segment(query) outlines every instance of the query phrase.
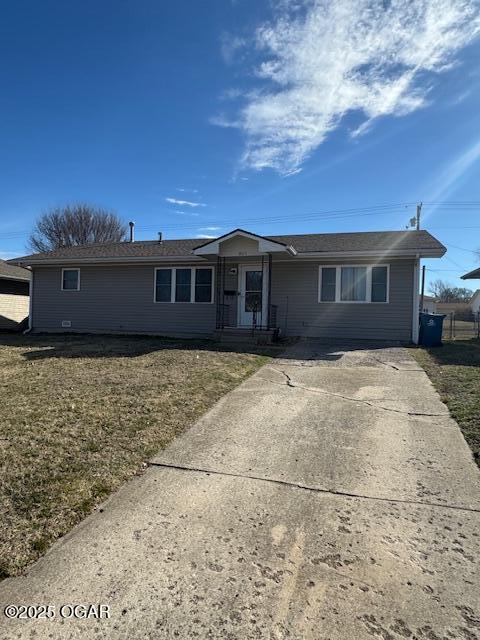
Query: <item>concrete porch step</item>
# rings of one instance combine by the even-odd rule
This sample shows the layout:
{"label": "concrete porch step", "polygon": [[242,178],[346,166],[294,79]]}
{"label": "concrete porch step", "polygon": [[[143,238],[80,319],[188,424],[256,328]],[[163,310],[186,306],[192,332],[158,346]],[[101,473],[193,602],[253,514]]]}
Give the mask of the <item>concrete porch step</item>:
{"label": "concrete porch step", "polygon": [[278,331],[277,329],[258,329],[254,331],[250,328],[226,327],[222,329],[217,329],[214,333],[214,339],[223,343],[235,343],[258,344],[268,344],[274,342],[277,337]]}

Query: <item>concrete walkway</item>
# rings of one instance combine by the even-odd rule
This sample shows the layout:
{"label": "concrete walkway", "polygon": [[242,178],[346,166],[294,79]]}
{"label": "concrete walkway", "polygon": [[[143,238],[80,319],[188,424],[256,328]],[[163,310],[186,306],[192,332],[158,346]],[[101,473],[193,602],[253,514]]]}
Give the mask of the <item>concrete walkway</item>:
{"label": "concrete walkway", "polygon": [[111,607],[110,620],[0,621],[0,638],[70,639],[254,639],[431,640],[480,638],[480,475],[459,430],[424,373],[404,350],[394,348],[331,348],[313,343],[299,343],[221,400],[191,430],[158,455],[144,475],[131,482],[60,542],[24,576],[0,584],[0,603],[26,604],[105,603]]}

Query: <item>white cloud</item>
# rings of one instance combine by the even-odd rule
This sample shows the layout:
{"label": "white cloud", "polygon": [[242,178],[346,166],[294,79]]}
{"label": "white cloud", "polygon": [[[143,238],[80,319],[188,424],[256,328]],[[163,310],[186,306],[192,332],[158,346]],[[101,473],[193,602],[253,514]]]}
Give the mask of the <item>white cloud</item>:
{"label": "white cloud", "polygon": [[182,200],[171,197],[166,197],[165,200],[169,203],[181,206],[200,207],[204,207],[207,205],[203,203],[189,201],[185,200]]}
{"label": "white cloud", "polygon": [[456,106],[462,103],[469,98],[472,93],[472,89],[470,88],[469,88],[453,98],[450,104],[450,106]]}
{"label": "white cloud", "polygon": [[192,217],[198,217],[200,214],[196,212],[188,212],[176,210],[175,213],[179,214],[180,215]]}
{"label": "white cloud", "polygon": [[235,100],[241,97],[242,97],[243,94],[241,90],[237,88],[231,88],[224,90],[220,96],[221,100]]}
{"label": "white cloud", "polygon": [[480,34],[480,0],[352,0],[284,0],[273,22],[261,26],[256,32],[256,47],[265,58],[255,71],[258,78],[264,82],[264,90],[247,96],[245,106],[232,118],[218,117],[216,124],[239,127],[246,135],[246,145],[242,160],[243,166],[259,170],[268,167],[285,174],[296,170],[339,124],[348,111],[364,115],[364,121],[354,132],[355,136],[366,132],[375,118],[388,115],[403,116],[426,105],[433,76],[451,67],[457,52]]}
{"label": "white cloud", "polygon": [[201,231],[217,231],[221,230],[221,227],[217,226],[208,226],[198,229]]}
{"label": "white cloud", "polygon": [[197,236],[196,237],[200,239],[214,239],[218,236],[213,235],[203,234],[197,234]]}
{"label": "white cloud", "polygon": [[246,44],[246,42],[244,39],[226,32],[221,35],[221,53],[224,60],[226,64],[231,64],[238,53]]}
{"label": "white cloud", "polygon": [[183,192],[194,193],[198,193],[198,189],[190,188],[185,188],[181,187],[183,188],[177,188],[177,191]]}

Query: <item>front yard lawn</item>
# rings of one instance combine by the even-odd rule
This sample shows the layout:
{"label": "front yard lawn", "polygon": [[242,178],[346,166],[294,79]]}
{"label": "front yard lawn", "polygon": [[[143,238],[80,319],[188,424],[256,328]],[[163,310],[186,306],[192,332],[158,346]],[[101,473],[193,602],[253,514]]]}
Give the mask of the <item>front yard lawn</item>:
{"label": "front yard lawn", "polygon": [[480,341],[477,339],[465,340],[446,341],[442,347],[430,348],[412,348],[411,353],[425,370],[463,432],[464,436],[474,455],[476,462],[480,467]]}
{"label": "front yard lawn", "polygon": [[36,336],[0,335],[0,578],[17,574],[46,550],[52,543],[93,510],[95,506],[127,479],[140,471],[146,460],[190,425],[222,396],[268,360],[268,355],[224,351],[213,344],[189,341],[170,341],[152,337],[66,336]]}

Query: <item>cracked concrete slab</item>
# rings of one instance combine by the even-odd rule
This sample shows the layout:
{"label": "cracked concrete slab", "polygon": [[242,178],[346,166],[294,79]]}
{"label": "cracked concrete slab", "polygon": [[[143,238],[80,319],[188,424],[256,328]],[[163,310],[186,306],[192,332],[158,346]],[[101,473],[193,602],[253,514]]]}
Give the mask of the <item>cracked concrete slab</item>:
{"label": "cracked concrete slab", "polygon": [[480,639],[480,475],[460,431],[426,377],[403,349],[315,344],[299,343],[221,400],[192,429],[157,456],[145,474],[124,486],[95,513],[59,542],[24,577],[6,580],[0,586],[1,603],[37,603],[94,602],[111,604],[112,618],[100,621],[0,621],[0,638],[104,639],[176,638],[304,640]]}
{"label": "cracked concrete slab", "polygon": [[[268,381],[335,397],[358,404],[363,403],[378,409],[412,415],[422,415],[434,417],[448,416],[449,412],[436,393],[426,387],[431,384],[425,377],[424,372],[415,372],[415,375],[369,368],[358,368],[352,369],[338,368],[333,370],[306,368],[284,365],[281,369],[273,366],[262,370],[258,375]],[[419,387],[425,393],[419,392]]]}
{"label": "cracked concrete slab", "polygon": [[449,504],[471,508],[480,508],[480,475],[459,429],[423,371],[413,373],[358,366],[349,368],[301,367],[281,365],[276,361],[260,371],[218,403],[183,437],[178,439],[166,450],[154,457],[153,462],[187,466],[301,483],[313,487],[375,497]]}
{"label": "cracked concrete slab", "polygon": [[343,343],[339,342],[333,343],[327,343],[323,341],[308,340],[298,342],[289,347],[286,353],[276,361],[282,364],[288,364],[298,366],[320,366],[340,368],[349,368],[358,366],[369,367],[381,367],[387,369],[410,371],[422,371],[421,367],[408,353],[405,349],[399,346],[387,346],[376,343],[363,342],[360,346],[357,342]]}
{"label": "cracked concrete slab", "polygon": [[65,602],[109,602],[112,619],[100,621],[19,621],[0,624],[1,637],[70,639],[117,638],[182,638],[306,640],[324,638],[367,640],[374,638],[476,638],[479,584],[478,549],[480,515],[422,506],[403,505],[311,493],[249,480],[167,469],[150,469],[143,477],[128,484],[104,506],[104,512],[88,519],[31,570],[28,577],[8,581],[1,591],[2,602],[50,602],[58,607]]}

